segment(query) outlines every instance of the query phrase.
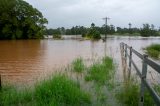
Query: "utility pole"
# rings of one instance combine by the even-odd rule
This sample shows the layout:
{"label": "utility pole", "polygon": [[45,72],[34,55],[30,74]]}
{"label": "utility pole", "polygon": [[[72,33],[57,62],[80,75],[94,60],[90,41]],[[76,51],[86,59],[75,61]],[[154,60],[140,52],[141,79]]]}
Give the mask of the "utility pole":
{"label": "utility pole", "polygon": [[107,34],[107,22],[110,18],[109,17],[106,17],[102,19],[105,20],[105,28],[106,26],[105,30],[106,30],[105,36],[105,40],[106,42]]}
{"label": "utility pole", "polygon": [[129,25],[129,32],[131,35],[131,28],[132,24],[131,23],[127,24]]}
{"label": "utility pole", "polygon": [[129,25],[129,29],[131,29],[132,24],[131,23],[127,24]]}

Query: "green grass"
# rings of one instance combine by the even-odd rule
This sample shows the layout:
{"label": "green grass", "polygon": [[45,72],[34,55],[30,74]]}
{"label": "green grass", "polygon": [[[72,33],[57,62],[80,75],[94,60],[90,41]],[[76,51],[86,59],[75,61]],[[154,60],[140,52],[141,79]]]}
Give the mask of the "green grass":
{"label": "green grass", "polygon": [[[119,101],[120,102],[124,104],[126,106],[138,106],[139,102],[140,90],[140,84],[139,84],[136,82],[132,80],[130,80],[130,81],[120,88],[116,94],[116,97]],[[154,106],[155,104],[152,98],[147,89],[145,90],[144,99],[144,106]],[[154,86],[154,88],[156,87],[159,88],[160,86],[156,85],[157,86]],[[160,92],[160,89],[157,91]]]}
{"label": "green grass", "polygon": [[84,71],[85,67],[85,65],[83,59],[80,57],[76,59],[72,62],[73,71],[77,72],[81,72]]}
{"label": "green grass", "polygon": [[157,58],[157,60],[160,56],[160,44],[153,44],[145,48],[147,52],[148,55],[154,58]]}
{"label": "green grass", "polygon": [[116,96],[119,101],[120,102],[126,105],[127,106],[138,106],[139,96],[138,88],[139,90],[137,83],[135,83],[131,81],[132,82],[129,82],[123,86],[119,90],[116,94]]}
{"label": "green grass", "polygon": [[29,105],[42,106],[46,105],[53,106],[72,106],[89,105],[90,103],[90,95],[81,89],[79,85],[75,82],[64,75],[60,75],[58,74],[49,79],[41,82],[38,84],[34,86],[36,87],[32,90],[25,90],[19,91],[15,89],[11,88],[6,88],[8,89],[3,88],[0,92],[0,105],[2,106],[6,106],[13,105],[11,106],[24,105]]}
{"label": "green grass", "polygon": [[21,105],[29,104],[34,101],[32,99],[33,95],[32,91],[28,89],[27,91],[27,89],[19,91],[15,88],[11,87],[3,87],[1,91],[0,92],[0,106],[8,106],[12,105],[13,106],[17,106],[18,104]]}
{"label": "green grass", "polygon": [[95,81],[98,85],[105,85],[107,80],[108,82],[113,76],[114,69],[113,60],[109,57],[105,57],[101,60],[103,61],[99,61],[92,64],[88,69],[88,73],[85,78],[86,81],[90,81],[91,80]]}

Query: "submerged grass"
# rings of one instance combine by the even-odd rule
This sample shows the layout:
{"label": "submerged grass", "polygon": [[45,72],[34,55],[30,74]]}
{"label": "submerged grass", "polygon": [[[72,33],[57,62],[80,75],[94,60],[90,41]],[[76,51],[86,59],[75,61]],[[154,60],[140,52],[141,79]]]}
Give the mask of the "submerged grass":
{"label": "submerged grass", "polygon": [[35,88],[32,90],[27,90],[19,91],[15,89],[11,88],[6,88],[8,89],[3,88],[0,92],[0,105],[2,106],[6,106],[10,105],[14,106],[21,105],[31,105],[42,106],[46,105],[57,106],[72,106],[89,105],[90,103],[90,95],[81,89],[79,85],[78,87],[78,84],[64,75],[56,74],[58,75],[53,76],[52,78],[39,83],[40,84],[35,85]]}
{"label": "submerged grass", "polygon": [[83,59],[80,57],[76,59],[72,62],[73,71],[77,72],[81,72],[84,71],[85,67],[85,65]]}
{"label": "submerged grass", "polygon": [[115,86],[114,79],[115,69],[113,61],[113,59],[107,56],[106,56],[101,59],[95,60],[94,63],[93,63],[88,67],[87,68],[87,72],[85,76],[85,80],[87,81],[91,81],[93,85],[92,88],[94,92],[95,100],[96,102],[93,104],[96,106],[119,106],[119,105],[113,95],[113,94],[112,90],[113,91]]}
{"label": "submerged grass", "polygon": [[113,76],[114,69],[113,60],[109,57],[105,57],[101,60],[103,61],[96,62],[91,65],[88,70],[88,74],[86,75],[85,80],[88,81],[92,80],[94,81],[99,85],[105,85],[107,80],[108,82]]}
{"label": "submerged grass", "polygon": [[160,56],[160,44],[153,44],[145,48],[147,52],[148,55],[154,58],[157,58],[157,60]]}

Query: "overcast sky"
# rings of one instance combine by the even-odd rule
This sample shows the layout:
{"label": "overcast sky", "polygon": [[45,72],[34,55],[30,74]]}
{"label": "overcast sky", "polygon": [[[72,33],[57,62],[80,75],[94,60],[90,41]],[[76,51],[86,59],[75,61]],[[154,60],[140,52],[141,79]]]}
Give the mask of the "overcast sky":
{"label": "overcast sky", "polygon": [[157,27],[160,27],[160,0],[25,0],[36,8],[43,13],[44,17],[48,19],[49,22],[47,26],[49,28],[53,28],[62,27],[69,28],[73,26],[79,25],[88,27],[93,22],[97,26],[101,26],[104,24],[104,20],[101,19],[107,16],[111,18],[108,22],[108,24],[112,24],[116,26],[124,27],[128,27],[128,23],[131,22],[133,27],[141,27],[143,23],[146,23],[153,24]]}

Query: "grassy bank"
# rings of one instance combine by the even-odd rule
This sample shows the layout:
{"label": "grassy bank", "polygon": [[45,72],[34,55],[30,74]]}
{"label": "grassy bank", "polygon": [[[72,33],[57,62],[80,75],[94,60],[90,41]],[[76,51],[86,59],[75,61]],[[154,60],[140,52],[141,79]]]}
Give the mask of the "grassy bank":
{"label": "grassy bank", "polygon": [[146,51],[148,55],[152,57],[157,59],[160,58],[160,44],[153,44],[145,48]]}

